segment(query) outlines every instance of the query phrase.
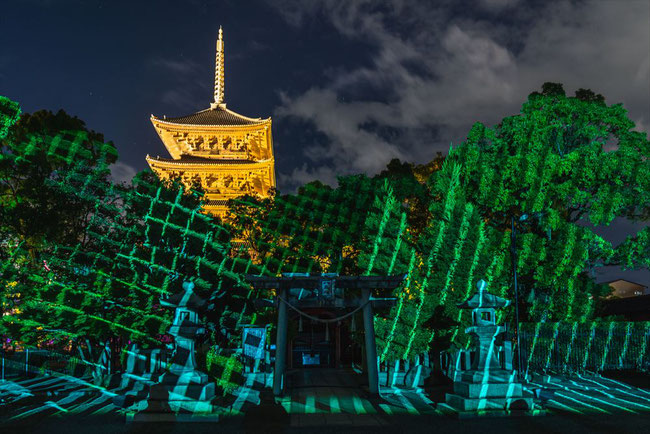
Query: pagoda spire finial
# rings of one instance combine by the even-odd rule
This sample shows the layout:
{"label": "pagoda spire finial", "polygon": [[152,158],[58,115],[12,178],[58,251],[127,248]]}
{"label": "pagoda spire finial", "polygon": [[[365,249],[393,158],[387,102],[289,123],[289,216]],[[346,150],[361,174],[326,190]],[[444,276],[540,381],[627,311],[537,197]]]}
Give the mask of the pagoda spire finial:
{"label": "pagoda spire finial", "polygon": [[211,105],[211,108],[216,108],[220,106],[225,107],[224,98],[224,54],[223,31],[220,25],[216,48],[215,82],[214,89],[214,101]]}

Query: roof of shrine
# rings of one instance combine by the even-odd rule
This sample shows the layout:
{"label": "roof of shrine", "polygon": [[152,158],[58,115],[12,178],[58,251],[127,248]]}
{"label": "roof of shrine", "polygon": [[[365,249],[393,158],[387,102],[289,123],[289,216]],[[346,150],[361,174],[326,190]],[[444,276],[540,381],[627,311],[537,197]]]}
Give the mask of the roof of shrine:
{"label": "roof of shrine", "polygon": [[251,283],[254,287],[263,288],[278,288],[282,287],[291,288],[317,288],[322,280],[335,280],[335,286],[339,288],[376,289],[393,289],[398,287],[405,279],[407,275],[381,276],[322,276],[317,274],[315,275],[300,275],[276,277],[270,276],[264,276],[246,275],[245,280]]}
{"label": "roof of shrine", "polygon": [[163,120],[152,115],[152,119],[162,123],[191,126],[251,126],[266,123],[271,119],[253,118],[246,117],[226,108],[224,103],[214,108],[209,108],[189,115],[169,118],[164,116]]}

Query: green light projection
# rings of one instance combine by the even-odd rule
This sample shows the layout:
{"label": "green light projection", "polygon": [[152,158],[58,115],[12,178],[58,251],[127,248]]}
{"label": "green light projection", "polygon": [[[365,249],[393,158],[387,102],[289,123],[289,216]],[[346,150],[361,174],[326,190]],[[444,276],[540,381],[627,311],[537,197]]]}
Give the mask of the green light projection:
{"label": "green light projection", "polygon": [[[518,270],[525,287],[524,300],[535,291],[549,296],[547,305],[534,296],[525,311],[530,321],[587,321],[594,307],[590,297],[602,293],[586,273],[594,264],[621,261],[632,267],[647,264],[650,231],[644,230],[617,249],[575,222],[582,216],[601,224],[632,209],[632,204],[648,202],[649,163],[638,156],[650,153],[646,137],[630,129],[631,123],[620,106],[606,106],[556,95],[530,97],[519,116],[508,117],[492,129],[476,123],[463,144],[451,150],[443,165],[418,178],[416,168],[394,167],[373,179],[362,175],[341,177],[337,189],[316,182],[301,187],[296,194],[278,195],[272,200],[237,198],[232,206],[228,225],[200,213],[200,192],[185,194],[179,185],[162,186],[151,174],[140,174],[131,187],[115,185],[107,179],[108,165],[117,159],[114,147],[95,141],[84,131],[26,138],[1,155],[5,160],[23,164],[42,155],[58,167],[47,187],[70,198],[88,212],[79,240],[38,245],[15,238],[3,250],[3,288],[14,281],[25,298],[24,312],[11,318],[15,324],[28,320],[45,328],[106,336],[114,333],[127,339],[144,339],[154,344],[153,336],[166,330],[169,314],[156,307],[158,297],[175,289],[182,276],[193,275],[199,292],[211,297],[224,313],[210,320],[228,328],[253,320],[249,301],[257,295],[240,279],[246,273],[277,275],[283,272],[336,272],[340,274],[407,274],[406,282],[396,293],[400,301],[392,310],[375,317],[380,359],[394,362],[426,351],[435,335],[435,345],[468,344],[463,330],[469,321],[456,308],[478,276],[485,276],[489,289],[501,297],[512,298],[509,235],[503,215],[545,211],[547,215],[517,236]],[[603,139],[612,135],[620,142],[618,152],[603,152]],[[578,338],[566,344],[568,358],[581,346]],[[25,337],[37,340],[44,336],[24,326]],[[576,128],[568,138],[567,119],[575,118]],[[254,320],[274,322],[268,313],[260,312]],[[34,261],[34,250],[49,269]],[[593,127],[591,119],[604,119],[603,125]],[[547,349],[540,365],[549,365]],[[624,357],[635,352],[629,343]],[[536,351],[549,345],[534,343]]]}
{"label": "green light projection", "polygon": [[0,139],[4,139],[7,135],[10,129],[18,120],[20,116],[21,112],[20,106],[17,102],[10,100],[10,99],[0,95]]}
{"label": "green light projection", "polygon": [[13,153],[3,154],[3,158],[26,161],[42,155],[62,166],[45,184],[77,200],[90,211],[82,233],[83,240],[73,245],[51,243],[39,249],[39,261],[28,261],[31,253],[20,244],[10,251],[9,261],[3,263],[3,287],[13,282],[21,296],[19,314],[3,318],[3,325],[11,334],[33,343],[64,336],[89,336],[98,341],[109,336],[118,336],[151,345],[161,345],[156,336],[164,332],[170,323],[169,314],[159,308],[159,298],[173,290],[182,276],[191,276],[203,294],[215,296],[226,281],[230,292],[223,300],[224,315],[212,315],[217,323],[231,320],[237,322],[247,319],[242,313],[249,293],[248,286],[241,279],[242,271],[251,269],[250,261],[230,257],[230,234],[224,227],[200,212],[200,193],[186,195],[178,184],[165,187],[150,174],[144,173],[134,180],[133,186],[115,185],[108,178],[108,166],[114,159],[114,146],[90,141],[87,132],[64,132],[51,137],[32,137],[24,147],[17,146]]}
{"label": "green light projection", "polygon": [[650,338],[650,322],[624,322],[608,321],[596,322],[592,321],[583,323],[573,322],[564,322],[528,323],[522,324],[522,344],[529,371],[544,371],[565,373],[574,372],[601,372],[605,370],[628,369],[641,369],[650,365],[650,355],[646,349]]}

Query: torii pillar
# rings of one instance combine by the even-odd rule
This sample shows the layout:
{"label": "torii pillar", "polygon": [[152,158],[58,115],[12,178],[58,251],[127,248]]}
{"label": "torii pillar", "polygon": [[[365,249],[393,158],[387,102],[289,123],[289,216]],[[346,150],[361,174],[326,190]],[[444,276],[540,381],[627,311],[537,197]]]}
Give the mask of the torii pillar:
{"label": "torii pillar", "polygon": [[371,298],[371,289],[362,289],[362,302],[365,303],[363,310],[363,316],[365,337],[366,357],[366,364],[368,379],[369,394],[376,395],[379,393],[379,385],[377,359],[373,313]]}
{"label": "torii pillar", "polygon": [[273,384],[273,392],[276,397],[282,394],[284,383],[284,375],[286,363],[287,345],[287,332],[288,320],[287,307],[284,300],[287,300],[287,288],[282,284],[278,290],[279,299],[278,300],[278,317],[276,343],[276,348]]}

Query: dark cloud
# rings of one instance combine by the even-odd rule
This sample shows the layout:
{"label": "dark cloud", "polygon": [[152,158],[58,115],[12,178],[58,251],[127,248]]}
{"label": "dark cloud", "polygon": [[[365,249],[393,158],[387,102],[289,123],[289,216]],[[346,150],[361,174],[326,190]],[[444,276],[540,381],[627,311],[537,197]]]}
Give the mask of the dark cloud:
{"label": "dark cloud", "polygon": [[515,6],[520,2],[517,0],[479,0],[477,4],[483,8],[490,11],[496,11],[500,12],[506,9]]}
{"label": "dark cloud", "polygon": [[[317,18],[325,18],[345,39],[366,41],[374,50],[371,63],[360,66],[341,65],[329,71],[327,81],[297,94],[283,93],[283,103],[274,114],[280,118],[297,118],[310,123],[329,139],[325,144],[304,147],[304,156],[315,164],[298,168],[284,180],[295,185],[323,173],[319,166],[336,168],[343,173],[377,173],[392,157],[424,163],[438,150],[446,150],[451,142],[461,142],[474,121],[496,124],[501,118],[517,113],[526,96],[547,81],[563,82],[568,93],[583,86],[605,95],[609,103],[623,103],[640,130],[647,131],[650,124],[648,97],[650,93],[650,6],[646,1],[613,2],[603,1],[566,2],[562,1],[531,5],[527,2],[482,0],[478,5],[495,13],[507,14],[508,18],[501,21],[472,10],[458,11],[450,1],[434,8],[431,3],[343,1],[308,2],[288,1],[273,4],[291,25],[299,27]],[[399,132],[388,140],[379,133],[378,125]],[[352,90],[369,87],[375,91],[360,97]]]}

